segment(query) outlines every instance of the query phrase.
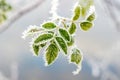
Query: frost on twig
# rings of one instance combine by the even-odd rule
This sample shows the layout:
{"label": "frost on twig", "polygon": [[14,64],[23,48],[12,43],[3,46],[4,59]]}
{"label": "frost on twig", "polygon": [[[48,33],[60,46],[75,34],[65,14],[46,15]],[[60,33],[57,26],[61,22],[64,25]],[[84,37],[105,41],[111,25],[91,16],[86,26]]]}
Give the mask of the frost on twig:
{"label": "frost on twig", "polygon": [[51,19],[56,19],[58,16],[57,9],[59,5],[59,0],[51,0],[51,6],[52,4],[50,12],[51,16],[52,15]]}

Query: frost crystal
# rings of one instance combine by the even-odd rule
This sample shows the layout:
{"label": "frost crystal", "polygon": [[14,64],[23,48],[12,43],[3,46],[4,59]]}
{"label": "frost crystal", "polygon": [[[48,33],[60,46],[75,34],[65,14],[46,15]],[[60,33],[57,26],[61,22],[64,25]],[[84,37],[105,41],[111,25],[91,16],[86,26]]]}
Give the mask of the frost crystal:
{"label": "frost crystal", "polygon": [[39,31],[40,29],[41,28],[35,25],[32,26],[31,24],[27,29],[28,30],[26,30],[21,34],[23,34],[22,38],[25,39],[26,37],[31,35],[35,32]]}
{"label": "frost crystal", "polygon": [[60,0],[52,0],[51,2],[52,6],[50,12],[52,15],[52,19],[54,19],[58,17],[57,10],[59,3],[58,5],[59,1]]}

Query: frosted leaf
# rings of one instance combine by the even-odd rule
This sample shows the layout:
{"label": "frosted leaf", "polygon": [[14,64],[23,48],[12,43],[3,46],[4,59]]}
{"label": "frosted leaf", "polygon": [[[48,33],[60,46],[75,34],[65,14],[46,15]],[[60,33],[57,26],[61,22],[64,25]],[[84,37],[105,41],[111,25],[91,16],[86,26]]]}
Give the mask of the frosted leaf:
{"label": "frosted leaf", "polygon": [[74,71],[73,72],[74,76],[75,75],[79,74],[80,71],[82,66],[81,66],[83,58],[83,56],[81,52],[81,51],[76,48],[74,48],[73,47],[72,52],[69,58],[70,58],[70,61],[68,62],[75,64],[77,67],[78,68]]}
{"label": "frosted leaf", "polygon": [[50,64],[54,63],[54,62],[56,59],[58,55],[59,50],[56,44],[54,43],[52,43],[47,47],[45,57],[46,65],[50,65]]}
{"label": "frosted leaf", "polygon": [[67,47],[66,43],[62,37],[55,37],[57,43],[59,47],[65,54],[66,56],[67,52]]}
{"label": "frosted leaf", "polygon": [[71,39],[69,34],[68,31],[62,28],[61,29],[60,27],[59,32],[63,39],[64,39],[69,42]]}
{"label": "frosted leaf", "polygon": [[33,35],[33,33],[40,31],[41,28],[35,25],[32,26],[31,24],[27,29],[28,30],[26,30],[21,34],[23,34],[22,38],[24,39],[29,36],[32,35]]}
{"label": "frosted leaf", "polygon": [[41,44],[42,43],[48,42],[49,41],[53,38],[53,34],[49,33],[43,33],[45,34],[41,34],[34,39],[34,43],[37,45]]}

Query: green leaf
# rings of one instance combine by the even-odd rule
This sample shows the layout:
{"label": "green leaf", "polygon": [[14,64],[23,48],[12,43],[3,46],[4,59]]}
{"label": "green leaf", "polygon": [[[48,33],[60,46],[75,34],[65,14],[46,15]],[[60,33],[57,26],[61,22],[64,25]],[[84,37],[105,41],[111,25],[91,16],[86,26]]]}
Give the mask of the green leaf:
{"label": "green leaf", "polygon": [[54,32],[52,31],[48,31],[48,33],[54,34]]}
{"label": "green leaf", "polygon": [[84,17],[85,18],[90,9],[91,6],[94,6],[94,0],[82,0],[80,1],[81,9],[81,13],[82,17]]}
{"label": "green leaf", "polygon": [[72,34],[74,34],[76,30],[76,24],[74,23],[72,23],[69,29],[69,33]]}
{"label": "green leaf", "polygon": [[39,46],[43,48],[45,45],[46,47],[46,43],[41,44]]}
{"label": "green leaf", "polygon": [[62,39],[64,38],[59,37],[55,37],[56,40],[59,46],[63,51],[66,55],[67,53],[67,46],[64,40]]}
{"label": "green leaf", "polygon": [[42,27],[46,29],[52,29],[56,28],[56,25],[52,22],[47,22],[43,24]]}
{"label": "green leaf", "polygon": [[39,54],[40,49],[44,47],[46,44],[47,43],[42,43],[44,44],[37,45],[33,44],[32,47],[34,52],[37,57]]}
{"label": "green leaf", "polygon": [[85,17],[87,11],[86,7],[82,7],[81,10],[82,8],[82,12],[81,12],[83,17]]}
{"label": "green leaf", "polygon": [[50,44],[46,50],[46,59],[47,65],[49,65],[53,63],[56,59],[58,55],[59,50],[57,46],[58,45],[51,43],[53,44]]}
{"label": "green leaf", "polygon": [[12,8],[12,6],[10,5],[8,5],[8,10],[11,10]]}
{"label": "green leaf", "polygon": [[6,20],[7,18],[5,14],[2,14],[3,19]]}
{"label": "green leaf", "polygon": [[80,25],[82,30],[86,31],[90,29],[93,25],[91,22],[81,22]]}
{"label": "green leaf", "polygon": [[38,56],[40,47],[38,46],[40,45],[34,45],[33,43],[32,47],[34,52],[36,56]]}
{"label": "green leaf", "polygon": [[82,59],[82,55],[81,55],[79,50],[77,49],[73,49],[72,51],[73,53],[71,55],[71,62],[72,62],[78,65],[81,61]]}
{"label": "green leaf", "polygon": [[79,4],[78,7],[77,5],[74,11],[73,21],[74,19],[74,21],[79,19],[81,11],[81,8]]}
{"label": "green leaf", "polygon": [[74,39],[71,35],[71,40],[68,42],[67,43],[68,46],[72,46],[74,43]]}
{"label": "green leaf", "polygon": [[92,13],[92,14],[88,16],[87,20],[91,22],[95,19],[95,13]]}
{"label": "green leaf", "polygon": [[47,41],[52,39],[53,38],[53,34],[45,33],[47,34],[42,34],[37,37],[34,42],[36,44],[40,43],[40,44],[44,42],[48,42]]}
{"label": "green leaf", "polygon": [[60,35],[67,41],[70,41],[70,36],[68,32],[67,31],[67,30],[60,28],[59,31]]}

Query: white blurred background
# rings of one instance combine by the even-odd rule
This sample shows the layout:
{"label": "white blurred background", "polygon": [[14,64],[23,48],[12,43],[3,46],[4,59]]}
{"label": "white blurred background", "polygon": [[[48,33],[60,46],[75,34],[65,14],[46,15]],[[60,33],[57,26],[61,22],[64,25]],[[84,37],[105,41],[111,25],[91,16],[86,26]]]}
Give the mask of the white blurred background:
{"label": "white blurred background", "polygon": [[[118,24],[116,27],[116,20],[112,19],[109,11],[115,12],[118,23],[120,23],[120,13],[119,9],[114,9],[108,10],[108,8],[105,3],[105,0],[95,0],[95,4],[97,16],[94,26],[90,31],[86,32],[78,30],[76,37],[77,42],[77,46],[83,51],[84,57],[82,70],[79,75],[74,76],[71,72],[77,68],[73,64],[68,64],[67,59],[61,54],[58,59],[52,66],[46,67],[44,65],[44,61],[42,57],[42,54],[40,54],[40,57],[36,57],[30,52],[29,43],[30,40],[25,40],[21,39],[22,33],[29,25],[37,25],[39,26],[44,20],[48,20],[50,16],[49,11],[51,7],[51,0],[45,0],[41,5],[30,12],[21,17],[17,20],[6,30],[2,33],[0,33],[0,80],[120,80],[120,34],[119,30],[120,26]],[[75,0],[59,0],[59,4],[58,11],[59,15],[67,17],[70,17],[72,13],[71,14],[71,9],[75,3],[77,1]],[[7,0],[13,7],[13,11],[9,13],[9,17],[13,15],[22,8],[27,5],[29,5],[35,2],[36,0],[30,1],[32,0]],[[119,0],[109,0],[114,2],[115,1],[120,5],[120,1]]]}

